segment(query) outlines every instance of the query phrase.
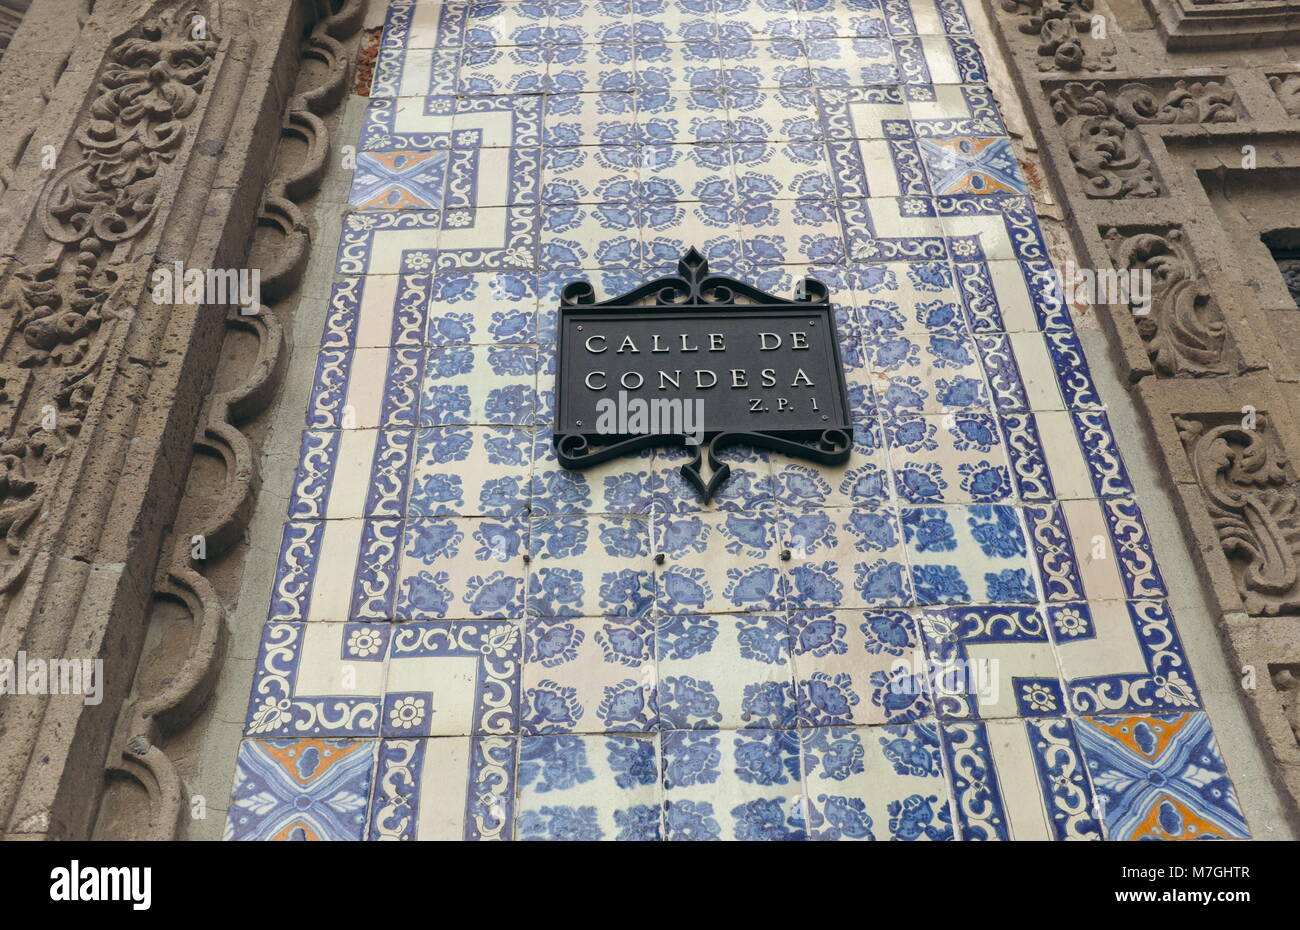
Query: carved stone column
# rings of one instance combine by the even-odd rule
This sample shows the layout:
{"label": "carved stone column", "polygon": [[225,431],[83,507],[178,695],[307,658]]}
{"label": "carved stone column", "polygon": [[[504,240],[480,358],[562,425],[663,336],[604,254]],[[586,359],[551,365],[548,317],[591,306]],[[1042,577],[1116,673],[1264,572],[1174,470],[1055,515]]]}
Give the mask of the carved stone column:
{"label": "carved stone column", "polygon": [[[225,423],[268,397],[273,383],[209,397],[232,306],[155,303],[150,278],[155,267],[242,269],[265,194],[304,34],[337,11],[338,3],[285,0],[101,0],[75,37],[75,47],[46,104],[30,83],[29,42],[70,47],[59,33],[78,4],[36,0],[0,66],[0,101],[24,97],[27,105],[8,109],[4,144],[12,166],[0,203],[0,516],[0,656],[104,659],[103,701],[91,706],[75,695],[9,695],[0,700],[0,820],[7,838],[88,837],[97,812],[106,766],[131,769],[156,802],[140,835],[171,836],[183,797],[179,777],[155,742],[160,725],[182,721],[201,705],[221,654],[221,604],[197,565],[171,559],[169,541],[201,421],[220,437]],[[132,686],[155,588],[185,601],[200,619],[190,655],[161,688],[132,702],[134,710],[118,723]],[[249,458],[235,456],[221,496],[236,501],[228,518],[207,529],[218,548],[238,539]],[[279,327],[262,307],[239,324],[267,334]],[[275,365],[269,357],[257,366],[264,375]]]}

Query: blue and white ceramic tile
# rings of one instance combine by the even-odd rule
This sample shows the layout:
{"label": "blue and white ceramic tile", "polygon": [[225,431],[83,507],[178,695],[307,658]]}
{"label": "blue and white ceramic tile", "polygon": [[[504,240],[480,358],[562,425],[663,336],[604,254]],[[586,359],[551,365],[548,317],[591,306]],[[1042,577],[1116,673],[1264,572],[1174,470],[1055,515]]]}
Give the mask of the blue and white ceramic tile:
{"label": "blue and white ceramic tile", "polygon": [[309,622],[269,623],[263,627],[244,733],[251,737],[287,736],[340,737],[378,735],[384,686],[385,667],[391,636],[391,624]]}
{"label": "blue and white ceramic tile", "polygon": [[524,736],[520,741],[518,772],[519,788],[517,838],[524,840],[551,840],[588,841],[604,840],[645,841],[661,840],[663,811],[657,740],[654,736],[610,735],[552,735]]}
{"label": "blue and white ceramic tile", "polygon": [[791,627],[801,726],[816,727],[908,722],[930,716],[933,710],[924,657],[916,631],[916,620],[905,610],[876,610],[872,611],[793,611]]}
{"label": "blue and white ceramic tile", "polygon": [[790,631],[783,615],[759,614],[661,617],[656,626],[658,665],[658,701],[661,729],[788,729],[794,725],[796,713],[790,647]]}
{"label": "blue and white ceramic tile", "polygon": [[1054,604],[1047,608],[1048,626],[1055,640],[1072,709],[1079,713],[1147,713],[1198,709],[1201,700],[1166,601],[1095,601]]}
{"label": "blue and white ceramic tile", "polygon": [[461,622],[423,621],[397,624],[392,632],[386,672],[381,733],[387,737],[501,735],[515,732],[521,658],[521,624],[517,621],[483,621]]}
{"label": "blue and white ceramic tile", "polygon": [[889,506],[861,507],[782,511],[781,527],[782,561],[780,561],[789,609],[895,607],[914,603],[897,510]]}
{"label": "blue and white ceramic tile", "polygon": [[877,420],[864,418],[854,421],[854,441],[849,460],[841,466],[815,466],[782,457],[774,457],[772,480],[775,498],[790,508],[830,508],[881,504],[892,500],[888,461],[885,449],[882,430]]}
{"label": "blue and white ceramic tile", "polygon": [[[268,620],[273,621],[369,621],[392,619],[396,562],[392,556],[402,533],[401,520],[354,520],[289,521],[284,526]],[[341,566],[335,571],[318,571],[321,565]]]}
{"label": "blue and white ceramic tile", "polygon": [[775,507],[767,506],[745,513],[657,514],[654,528],[656,552],[666,557],[656,573],[658,611],[663,614],[688,614],[720,612],[754,612],[784,609],[783,585],[776,546],[777,518]]}
{"label": "blue and white ceramic tile", "polygon": [[512,839],[514,818],[517,739],[510,736],[449,737],[384,739],[379,742],[367,840],[485,840]]}
{"label": "blue and white ceramic tile", "polygon": [[666,839],[696,841],[723,840],[764,841],[806,840],[808,835],[798,732],[794,730],[684,730],[668,730],[661,734]]}
{"label": "blue and white ceramic tile", "polygon": [[1015,506],[992,504],[948,507],[904,507],[901,512],[901,523],[917,601],[923,604],[1034,604],[1040,599],[1021,514]]}
{"label": "blue and white ceramic tile", "polygon": [[650,557],[650,520],[642,516],[597,517],[562,515],[531,518],[529,529],[528,616],[536,617],[600,616],[641,617],[649,613],[654,602],[655,580]]}
{"label": "blue and white ceramic tile", "polygon": [[953,786],[961,840],[1096,840],[1102,838],[1098,814],[1102,809],[1091,787],[1087,767],[1071,721],[1064,718],[945,723],[942,729],[945,756]]}
{"label": "blue and white ceramic tile", "polygon": [[406,514],[415,517],[446,516],[513,516],[523,513],[527,505],[534,441],[532,431],[512,427],[436,426],[414,431]]}
{"label": "blue and white ceramic tile", "polygon": [[655,678],[655,634],[651,621],[643,617],[614,617],[596,618],[556,617],[531,620],[526,625],[521,716],[522,731],[529,734],[627,732],[652,731],[657,725]]}
{"label": "blue and white ceramic tile", "polygon": [[946,718],[1063,716],[1068,710],[1046,620],[1041,612],[1033,607],[998,607],[972,606],[926,610],[920,614],[919,625],[930,665],[931,687],[938,716]]}
{"label": "blue and white ceramic tile", "polygon": [[838,840],[944,841],[954,839],[953,821],[936,723],[918,723],[914,724],[868,727],[827,727],[800,731],[806,792],[803,802],[811,840]]}
{"label": "blue and white ceramic tile", "polygon": [[899,416],[887,421],[885,432],[889,445],[889,458],[898,500],[907,503],[998,503],[1011,501],[1014,495],[1010,469],[996,418],[986,413],[950,413],[941,415]]}
{"label": "blue and white ceramic tile", "polygon": [[[245,724],[226,834],[231,839],[1046,839],[1243,837],[1249,833],[1206,717],[1112,420],[1093,382],[961,0],[389,0],[340,241]],[[828,467],[745,446],[724,450],[733,474],[707,506],[681,474],[695,447],[650,448],[579,472],[559,467],[553,442],[558,304],[564,284],[582,278],[606,299],[673,270],[693,246],[718,270],[785,296],[807,275],[829,288],[855,432],[849,462]]]}
{"label": "blue and white ceramic tile", "polygon": [[399,565],[394,616],[403,620],[492,618],[507,619],[523,617],[527,566],[524,557],[528,551],[528,524],[523,516],[473,518],[449,517],[411,517],[405,523],[396,556]]}

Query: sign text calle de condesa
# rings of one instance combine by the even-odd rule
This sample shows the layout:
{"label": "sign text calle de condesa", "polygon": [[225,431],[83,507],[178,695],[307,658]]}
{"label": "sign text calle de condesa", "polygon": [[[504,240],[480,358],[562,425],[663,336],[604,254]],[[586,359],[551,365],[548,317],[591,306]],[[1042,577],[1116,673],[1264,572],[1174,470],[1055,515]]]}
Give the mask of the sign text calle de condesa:
{"label": "sign text calle de condesa", "polygon": [[[728,446],[749,444],[829,464],[846,462],[852,444],[852,428],[834,318],[825,285],[806,277],[793,300],[778,298],[732,278],[710,273],[703,257],[692,248],[678,264],[679,274],[649,282],[622,296],[596,303],[592,286],[579,280],[565,287],[560,308],[555,443],[561,465],[581,469],[647,446],[673,444],[696,445],[696,458],[681,470],[707,502],[731,472],[714,454]],[[706,482],[700,471],[703,445],[709,446],[710,479]]]}

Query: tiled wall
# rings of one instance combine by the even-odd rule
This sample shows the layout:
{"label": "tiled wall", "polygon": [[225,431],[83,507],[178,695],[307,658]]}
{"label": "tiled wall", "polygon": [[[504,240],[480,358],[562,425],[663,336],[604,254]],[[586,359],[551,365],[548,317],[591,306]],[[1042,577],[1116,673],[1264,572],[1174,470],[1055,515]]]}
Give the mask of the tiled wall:
{"label": "tiled wall", "polygon": [[[1188,668],[1136,501],[1069,317],[1051,291],[1043,242],[963,10],[956,0],[512,0],[490,3],[391,0],[335,280],[240,753],[228,838],[937,839],[1246,836],[1246,825]],[[603,299],[671,270],[692,245],[717,269],[784,296],[808,273],[830,286],[856,427],[852,460],[832,469],[750,449],[723,453],[739,470],[707,509],[678,473],[682,449],[653,450],[578,473],[558,468],[551,442],[557,302],[564,282],[587,277]]]}

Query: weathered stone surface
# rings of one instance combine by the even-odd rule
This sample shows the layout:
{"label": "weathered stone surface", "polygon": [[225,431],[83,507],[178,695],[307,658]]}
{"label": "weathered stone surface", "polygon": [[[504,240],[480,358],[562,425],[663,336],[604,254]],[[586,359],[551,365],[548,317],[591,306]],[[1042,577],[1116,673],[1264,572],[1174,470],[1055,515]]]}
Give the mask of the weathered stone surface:
{"label": "weathered stone surface", "polygon": [[[188,546],[191,535],[209,536],[214,557],[237,546],[256,486],[252,448],[236,426],[270,401],[282,362],[279,318],[265,308],[247,317],[231,306],[156,303],[149,288],[155,262],[181,261],[188,268],[241,268],[268,195],[288,204],[311,191],[310,175],[290,193],[283,178],[271,187],[274,151],[306,46],[327,65],[328,78],[298,95],[325,111],[347,79],[347,52],[339,42],[358,28],[361,3],[259,2],[99,2],[88,19],[83,4],[35,0],[0,63],[0,115],[5,121],[0,180],[0,299],[7,310],[0,331],[0,425],[4,426],[0,491],[0,644],[8,655],[100,657],[108,669],[102,703],[85,706],[78,696],[25,696],[0,703],[0,816],[9,835],[69,838],[90,836],[108,769],[135,779],[148,793],[148,809],[125,836],[173,836],[184,804],[181,777],[159,742],[193,718],[207,697],[224,653],[223,605]],[[168,656],[170,673],[129,699],[156,593],[183,604],[193,618],[192,634]],[[206,518],[175,523],[195,452],[209,451],[225,464],[207,491]],[[254,335],[258,348],[235,386],[211,395],[223,343],[232,324]],[[320,125],[314,151],[319,162],[329,134]]]}
{"label": "weathered stone surface", "polygon": [[[1300,623],[1300,505],[1293,462],[1300,453],[1300,427],[1294,404],[1297,326],[1287,277],[1294,217],[1285,217],[1300,181],[1300,84],[1283,46],[1295,40],[1295,3],[1205,3],[1183,0],[1146,0],[1147,16],[1129,2],[1061,7],[1061,22],[1074,21],[1073,33],[1056,47],[1028,44],[1025,7],[985,3],[1005,51],[1054,192],[1074,216],[1069,230],[1079,263],[1097,270],[1150,271],[1155,282],[1150,313],[1138,315],[1131,306],[1101,303],[1095,307],[1148,419],[1167,474],[1175,484],[1190,547],[1201,561],[1203,577],[1222,613],[1239,615],[1251,636],[1240,649],[1227,633],[1229,650],[1263,666],[1291,661],[1284,646]],[[1283,708],[1272,685],[1245,692],[1278,763],[1279,781],[1296,801],[1295,749],[1279,728]]]}

